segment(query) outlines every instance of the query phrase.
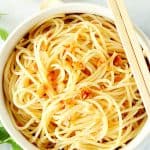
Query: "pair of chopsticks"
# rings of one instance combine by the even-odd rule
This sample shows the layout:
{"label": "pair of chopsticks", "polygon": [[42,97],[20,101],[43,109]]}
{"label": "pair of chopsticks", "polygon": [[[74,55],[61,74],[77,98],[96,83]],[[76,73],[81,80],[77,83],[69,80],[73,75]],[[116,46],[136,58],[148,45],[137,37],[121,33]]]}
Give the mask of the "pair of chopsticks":
{"label": "pair of chopsticks", "polygon": [[150,117],[150,73],[147,66],[142,50],[135,33],[134,28],[131,22],[124,4],[123,0],[108,0],[108,3],[113,13],[115,19],[115,23],[123,46],[127,57],[133,74],[138,88],[144,104],[148,117]]}

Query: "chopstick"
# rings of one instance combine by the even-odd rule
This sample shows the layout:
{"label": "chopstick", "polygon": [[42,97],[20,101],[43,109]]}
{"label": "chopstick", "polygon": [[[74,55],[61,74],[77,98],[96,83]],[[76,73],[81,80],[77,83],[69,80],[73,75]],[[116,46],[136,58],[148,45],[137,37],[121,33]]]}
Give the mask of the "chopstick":
{"label": "chopstick", "polygon": [[146,82],[146,85],[150,93],[150,91],[150,74],[147,67],[144,56],[143,55],[142,49],[137,39],[133,26],[128,16],[128,15],[127,11],[123,2],[123,0],[116,0],[119,9],[124,23],[126,28],[126,30],[128,34],[130,40],[133,47],[134,52],[136,56],[139,66],[142,72],[143,74],[144,72],[143,76],[145,80],[145,81],[149,81],[149,82]]}
{"label": "chopstick", "polygon": [[114,15],[115,21],[116,26],[123,46],[128,60],[133,74],[138,88],[141,96],[148,116],[150,117],[150,74],[143,55],[142,49],[138,41],[137,40],[133,26],[128,16],[127,11],[122,0],[108,0],[108,3]]}

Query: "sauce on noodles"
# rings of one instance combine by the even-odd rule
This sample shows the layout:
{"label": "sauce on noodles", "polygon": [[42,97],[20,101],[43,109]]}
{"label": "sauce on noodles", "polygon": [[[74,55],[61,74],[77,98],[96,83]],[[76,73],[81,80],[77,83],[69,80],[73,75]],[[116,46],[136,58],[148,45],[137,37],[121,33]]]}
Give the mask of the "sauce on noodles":
{"label": "sauce on noodles", "polygon": [[122,148],[131,140],[135,137],[143,126],[146,120],[146,114],[134,79],[125,54],[123,49],[114,24],[109,20],[99,16],[88,14],[60,14],[49,18],[49,19],[35,26],[19,41],[7,62],[4,72],[4,90],[6,98],[6,102],[10,115],[15,126],[28,140],[42,150],[50,149],[79,150],[110,150]]}

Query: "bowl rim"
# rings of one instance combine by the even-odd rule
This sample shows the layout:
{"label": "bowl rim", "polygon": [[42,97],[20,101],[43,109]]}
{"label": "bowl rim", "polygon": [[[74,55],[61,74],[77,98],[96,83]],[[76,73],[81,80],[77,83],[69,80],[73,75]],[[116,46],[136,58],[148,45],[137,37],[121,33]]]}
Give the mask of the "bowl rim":
{"label": "bowl rim", "polygon": [[[94,14],[98,15],[103,16],[109,19],[114,20],[113,16],[110,10],[107,8],[99,5],[88,3],[78,3],[74,2],[76,3],[66,3],[59,5],[53,5],[53,6],[34,15],[28,18],[24,21],[18,26],[15,29],[9,36],[8,38],[2,47],[0,53],[0,65],[1,63],[0,72],[0,100],[1,98],[0,105],[0,119],[2,123],[6,129],[13,138],[23,149],[27,150],[29,149],[36,150],[37,148],[26,139],[14,126],[12,122],[9,114],[5,105],[4,101],[3,88],[2,83],[3,85],[3,70],[6,62],[11,52],[18,41],[22,36],[26,33],[36,24],[42,21],[47,19],[51,16],[56,15],[54,14],[69,13],[85,13]],[[133,149],[147,136],[150,123],[149,124],[149,120],[148,119],[144,126],[141,130],[139,134],[123,149]],[[142,43],[146,45],[148,45],[146,43],[148,40],[145,35],[144,37],[141,32],[137,29],[136,29],[139,40],[142,46]]]}

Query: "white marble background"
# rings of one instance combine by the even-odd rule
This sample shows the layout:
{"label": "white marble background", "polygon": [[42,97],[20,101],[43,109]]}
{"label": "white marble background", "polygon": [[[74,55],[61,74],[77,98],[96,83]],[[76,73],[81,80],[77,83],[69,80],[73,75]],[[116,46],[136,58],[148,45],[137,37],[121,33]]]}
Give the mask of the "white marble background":
{"label": "white marble background", "polygon": [[[9,31],[9,33],[21,22],[29,16],[39,11],[39,3],[43,0],[0,0],[0,13],[6,13],[6,15],[0,18],[0,27],[3,27]],[[126,3],[129,11],[129,13],[133,20],[136,25],[138,25],[150,38],[150,0],[125,0]],[[150,150],[150,134],[143,142],[142,140],[139,146],[136,150]],[[106,0],[64,0],[67,1],[79,1],[96,3],[101,5],[105,5],[106,7]],[[8,145],[4,144],[2,145],[0,145],[0,150],[10,150],[10,148]],[[1,41],[0,41],[1,44],[3,42]]]}

